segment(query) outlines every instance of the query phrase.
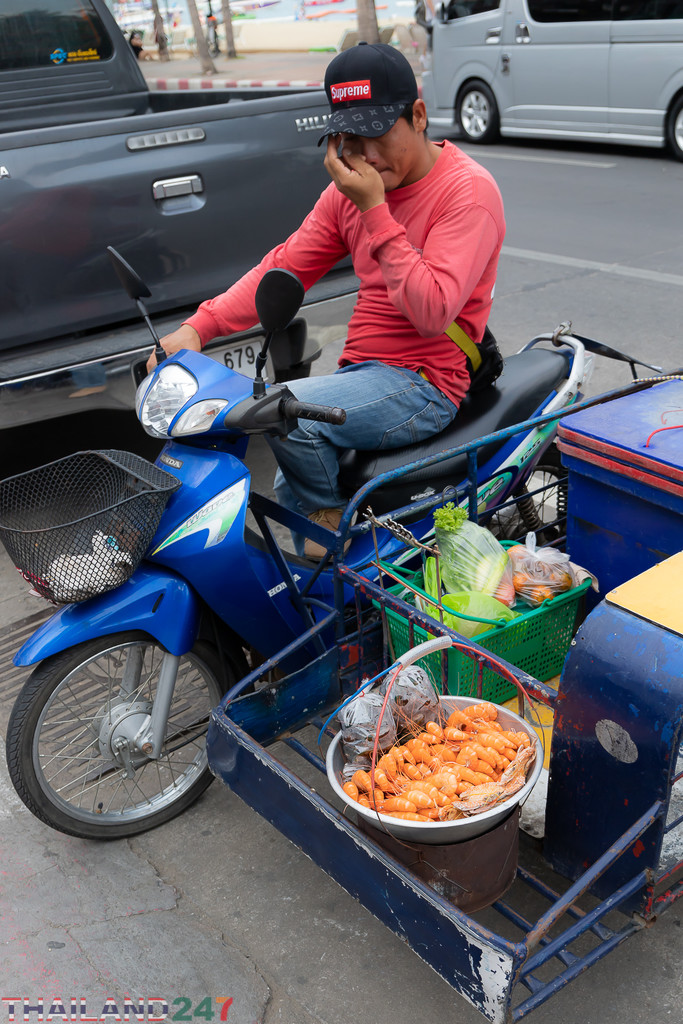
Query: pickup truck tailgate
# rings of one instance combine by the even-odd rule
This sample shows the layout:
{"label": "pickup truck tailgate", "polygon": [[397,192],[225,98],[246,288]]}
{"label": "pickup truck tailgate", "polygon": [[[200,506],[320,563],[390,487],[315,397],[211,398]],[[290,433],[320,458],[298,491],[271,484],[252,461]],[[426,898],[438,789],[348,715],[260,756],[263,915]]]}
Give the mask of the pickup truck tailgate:
{"label": "pickup truck tailgate", "polygon": [[328,181],[316,143],[328,105],[323,92],[312,91],[279,96],[253,89],[253,98],[231,97],[216,105],[4,134],[2,162],[8,173],[0,181],[0,251],[5,274],[0,278],[0,304],[4,314],[0,348],[13,347],[131,319],[130,301],[114,276],[102,243],[114,245],[144,278],[152,291],[151,312],[157,313],[190,306],[225,289],[296,228]]}

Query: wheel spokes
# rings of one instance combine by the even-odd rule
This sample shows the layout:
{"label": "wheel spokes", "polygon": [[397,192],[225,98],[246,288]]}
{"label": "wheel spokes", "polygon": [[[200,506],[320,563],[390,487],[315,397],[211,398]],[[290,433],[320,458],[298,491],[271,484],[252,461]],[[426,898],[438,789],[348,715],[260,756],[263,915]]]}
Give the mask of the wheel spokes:
{"label": "wheel spokes", "polygon": [[[138,753],[132,757],[134,776],[126,778],[123,764],[107,747],[127,712],[139,716],[153,703],[163,653],[151,644],[141,643],[101,653],[71,672],[55,690],[44,709],[34,740],[34,764],[42,783],[57,803],[82,817],[93,817],[102,823],[116,819],[142,817],[166,806],[189,788],[206,766],[204,738],[212,703],[205,676],[189,655],[181,660],[164,743],[157,760],[146,760]],[[131,665],[138,664],[137,678],[132,679]]]}

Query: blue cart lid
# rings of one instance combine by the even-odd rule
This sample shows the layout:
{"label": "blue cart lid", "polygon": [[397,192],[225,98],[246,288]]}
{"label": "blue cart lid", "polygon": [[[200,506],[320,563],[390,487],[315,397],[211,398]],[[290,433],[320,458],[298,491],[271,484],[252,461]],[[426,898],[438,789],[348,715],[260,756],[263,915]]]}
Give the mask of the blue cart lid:
{"label": "blue cart lid", "polygon": [[564,417],[560,422],[558,430],[560,450],[567,455],[630,477],[635,476],[665,489],[678,491],[677,487],[670,487],[669,482],[683,483],[683,380],[672,380]]}

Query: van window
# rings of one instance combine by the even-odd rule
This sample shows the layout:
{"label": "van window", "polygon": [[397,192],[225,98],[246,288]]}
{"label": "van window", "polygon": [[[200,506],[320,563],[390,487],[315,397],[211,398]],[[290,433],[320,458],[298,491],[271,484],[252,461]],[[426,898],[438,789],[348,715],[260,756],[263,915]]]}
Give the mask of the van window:
{"label": "van window", "polygon": [[616,0],[614,10],[614,20],[656,20],[683,19],[683,0],[622,0]]}
{"label": "van window", "polygon": [[0,69],[18,69],[91,62],[109,58],[113,51],[112,43],[89,0],[3,0],[0,16]]}
{"label": "van window", "polygon": [[500,0],[451,0],[446,6],[446,19],[451,20],[476,14],[488,12],[496,10],[500,7]]}
{"label": "van window", "polygon": [[528,0],[528,7],[531,18],[537,22],[584,22],[610,20],[612,15],[612,4],[603,0]]}

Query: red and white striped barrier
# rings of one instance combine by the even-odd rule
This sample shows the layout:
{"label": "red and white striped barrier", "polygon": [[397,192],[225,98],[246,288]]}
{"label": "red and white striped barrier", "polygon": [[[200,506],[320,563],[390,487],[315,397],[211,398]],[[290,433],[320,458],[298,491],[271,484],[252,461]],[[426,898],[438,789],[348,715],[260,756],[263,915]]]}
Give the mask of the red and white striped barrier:
{"label": "red and white striped barrier", "polygon": [[289,81],[271,80],[238,80],[213,78],[180,78],[172,79],[160,78],[148,80],[148,88],[155,90],[191,90],[217,88],[222,89],[249,88],[273,88],[322,89],[324,84],[320,81],[296,80]]}

